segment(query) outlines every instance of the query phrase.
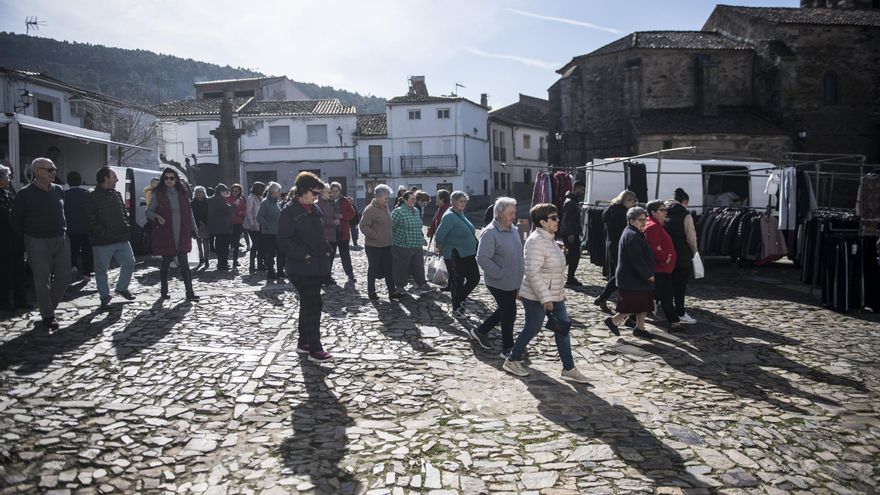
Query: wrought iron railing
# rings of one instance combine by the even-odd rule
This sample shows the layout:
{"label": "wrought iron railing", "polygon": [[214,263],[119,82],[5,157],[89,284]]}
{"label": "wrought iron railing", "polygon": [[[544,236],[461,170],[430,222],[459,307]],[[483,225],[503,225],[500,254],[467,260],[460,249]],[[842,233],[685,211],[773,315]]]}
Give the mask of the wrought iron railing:
{"label": "wrought iron railing", "polygon": [[426,175],[449,174],[454,174],[458,172],[458,156],[454,154],[449,155],[424,155],[404,156],[400,157],[402,175]]}
{"label": "wrought iron railing", "polygon": [[212,153],[212,142],[213,138],[198,138],[198,152],[201,154]]}

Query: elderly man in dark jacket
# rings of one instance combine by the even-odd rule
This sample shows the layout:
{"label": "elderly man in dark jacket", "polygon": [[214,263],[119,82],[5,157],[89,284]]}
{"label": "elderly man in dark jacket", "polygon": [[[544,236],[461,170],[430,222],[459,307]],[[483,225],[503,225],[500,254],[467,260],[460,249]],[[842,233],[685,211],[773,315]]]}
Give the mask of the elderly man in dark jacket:
{"label": "elderly man in dark jacket", "polygon": [[83,219],[87,227],[93,255],[96,285],[100,298],[101,307],[106,307],[112,298],[110,294],[107,273],[111,259],[116,259],[120,266],[115,292],[127,300],[136,299],[128,289],[135,265],[135,261],[130,242],[130,221],[121,195],[115,188],[118,178],[115,172],[108,166],[99,169],[96,174],[96,188],[85,196],[82,206]]}
{"label": "elderly man in dark jacket", "polygon": [[228,256],[233,230],[232,217],[235,209],[243,200],[239,198],[231,204],[227,203],[226,199],[229,195],[228,189],[226,185],[220,183],[215,188],[214,194],[208,201],[208,229],[209,233],[214,239],[218,263],[217,269],[221,271],[229,271]]}
{"label": "elderly man in dark jacket", "polygon": [[585,189],[585,183],[581,181],[575,181],[572,189],[567,195],[563,206],[561,230],[566,251],[566,261],[568,268],[566,286],[579,287],[584,285],[574,277],[578,267],[581,255],[581,245],[582,225],[581,212]]}

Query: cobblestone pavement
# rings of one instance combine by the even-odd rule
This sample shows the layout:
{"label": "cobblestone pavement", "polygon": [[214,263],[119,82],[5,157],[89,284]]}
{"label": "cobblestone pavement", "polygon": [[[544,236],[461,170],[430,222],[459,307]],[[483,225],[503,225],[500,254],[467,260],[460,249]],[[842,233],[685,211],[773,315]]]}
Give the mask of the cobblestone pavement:
{"label": "cobblestone pavement", "polygon": [[[692,284],[688,304],[699,323],[674,336],[652,326],[659,337],[651,342],[609,335],[592,300],[603,284],[598,270],[584,259],[578,276],[587,284],[582,292],[569,292],[575,360],[592,385],[564,383],[552,336],[543,332],[528,351],[532,375],[520,380],[500,370],[499,348],[486,352],[467,339],[466,330],[493,306],[487,290],[481,285],[474,294],[469,321],[451,317],[448,293],[394,302],[367,300],[364,275],[352,286],[336,286],[324,292],[323,341],[336,358],[332,365],[313,365],[295,354],[297,300],[289,284],[265,284],[260,275],[203,273],[195,279],[201,302],[185,303],[180,280],[172,281],[172,300],[158,303],[158,264],[141,261],[131,289],[139,298],[130,303],[115,299],[108,311],[99,311],[93,280],[59,308],[65,328],[50,333],[37,324],[36,312],[3,321],[0,357],[0,493],[46,492],[51,493],[486,493],[873,493],[878,492],[880,435],[879,317],[873,314],[840,314],[821,309],[789,265],[740,270],[725,262],[707,262],[708,279]],[[364,251],[352,252],[357,273],[366,273]],[[337,261],[336,279],[344,280]]]}

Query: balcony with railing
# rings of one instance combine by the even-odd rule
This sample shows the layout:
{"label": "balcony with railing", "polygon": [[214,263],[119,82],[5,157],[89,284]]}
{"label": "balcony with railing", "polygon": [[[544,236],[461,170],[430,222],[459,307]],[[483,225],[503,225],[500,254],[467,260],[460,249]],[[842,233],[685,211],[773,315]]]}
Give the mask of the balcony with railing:
{"label": "balcony with railing", "polygon": [[213,138],[198,138],[198,154],[212,154],[212,144]]}
{"label": "balcony with railing", "polygon": [[453,175],[458,173],[458,156],[454,154],[448,155],[422,155],[404,156],[400,157],[402,175]]}
{"label": "balcony with railing", "polygon": [[391,165],[392,161],[391,157],[371,156],[373,157],[359,157],[357,161],[358,165],[358,174],[362,177],[391,177]]}

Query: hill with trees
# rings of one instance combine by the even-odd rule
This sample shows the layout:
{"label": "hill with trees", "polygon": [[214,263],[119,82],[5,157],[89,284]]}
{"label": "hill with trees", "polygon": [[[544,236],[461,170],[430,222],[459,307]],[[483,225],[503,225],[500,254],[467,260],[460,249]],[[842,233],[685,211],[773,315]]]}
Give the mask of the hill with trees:
{"label": "hill with trees", "polygon": [[[224,66],[142,50],[123,49],[85,43],[61,41],[0,31],[0,66],[41,72],[79,87],[134,102],[151,105],[167,101],[194,98],[195,94],[193,83],[198,81],[255,77],[266,75],[249,69]],[[339,98],[342,103],[356,106],[358,113],[371,113],[384,112],[385,99],[306,82],[296,82],[310,98]]]}

